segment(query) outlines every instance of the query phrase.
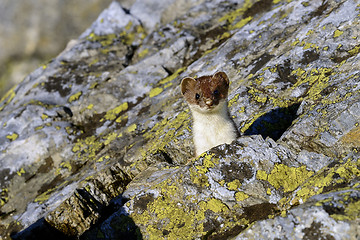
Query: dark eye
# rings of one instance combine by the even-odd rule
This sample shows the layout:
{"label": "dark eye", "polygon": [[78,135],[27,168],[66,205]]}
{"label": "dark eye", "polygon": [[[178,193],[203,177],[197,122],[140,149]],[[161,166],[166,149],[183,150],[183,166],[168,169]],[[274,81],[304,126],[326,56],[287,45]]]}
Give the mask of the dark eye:
{"label": "dark eye", "polygon": [[197,92],[195,96],[195,97],[197,101],[200,97],[200,96]]}
{"label": "dark eye", "polygon": [[217,90],[216,90],[212,93],[216,96],[219,95],[219,91]]}

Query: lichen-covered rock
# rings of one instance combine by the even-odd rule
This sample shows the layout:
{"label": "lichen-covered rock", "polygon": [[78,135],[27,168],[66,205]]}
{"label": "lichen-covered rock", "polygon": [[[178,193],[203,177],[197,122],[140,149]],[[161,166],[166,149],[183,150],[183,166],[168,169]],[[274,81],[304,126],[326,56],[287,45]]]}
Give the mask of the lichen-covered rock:
{"label": "lichen-covered rock", "polygon": [[[140,238],[149,239],[217,239],[254,237],[268,239],[284,236],[326,236],[338,238],[355,236],[359,219],[357,191],[360,173],[359,146],[359,51],[359,7],[355,1],[242,1],[164,1],[160,9],[138,13],[139,5],[143,2],[139,0],[127,11],[114,1],[80,38],[52,61],[35,71],[3,98],[0,107],[1,127],[0,131],[1,237],[17,239],[27,238],[33,231],[46,233],[57,231],[67,236],[94,239]],[[194,159],[191,135],[191,116],[178,87],[182,77],[213,73],[218,70],[226,71],[230,78],[229,111],[243,136],[229,145],[221,145]],[[157,16],[180,4],[183,9],[173,16]],[[320,212],[326,221],[320,225],[314,216]],[[348,229],[340,233],[324,231],[343,227]],[[149,7],[158,1],[143,1]],[[151,22],[142,23],[156,13]]]}
{"label": "lichen-covered rock", "polygon": [[345,189],[329,193],[316,195],[306,203],[289,210],[272,219],[263,220],[256,223],[250,228],[238,235],[235,239],[340,239],[358,239],[360,234],[359,215],[359,182],[350,184],[349,189]]}

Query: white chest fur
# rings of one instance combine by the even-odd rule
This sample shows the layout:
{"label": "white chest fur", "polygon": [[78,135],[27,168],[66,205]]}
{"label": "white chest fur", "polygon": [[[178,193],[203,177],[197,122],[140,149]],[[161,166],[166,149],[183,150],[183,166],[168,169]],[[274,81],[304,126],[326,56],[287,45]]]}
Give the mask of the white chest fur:
{"label": "white chest fur", "polygon": [[226,143],[230,143],[237,138],[237,131],[233,123],[228,114],[226,106],[227,102],[223,100],[214,110],[210,112],[202,111],[196,107],[191,107],[193,119],[193,138],[196,152],[196,156],[197,156],[213,147]]}

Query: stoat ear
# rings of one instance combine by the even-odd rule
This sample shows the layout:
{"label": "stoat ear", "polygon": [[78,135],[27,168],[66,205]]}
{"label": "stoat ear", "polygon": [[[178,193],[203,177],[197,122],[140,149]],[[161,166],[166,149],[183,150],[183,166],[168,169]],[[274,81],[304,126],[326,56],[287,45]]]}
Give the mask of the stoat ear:
{"label": "stoat ear", "polygon": [[227,83],[225,84],[229,85],[229,79],[226,73],[221,71],[222,72],[216,72],[213,76],[213,78],[218,78],[222,79]]}
{"label": "stoat ear", "polygon": [[194,89],[195,87],[196,81],[195,79],[190,77],[185,77],[187,78],[183,78],[181,82],[181,91],[183,95],[184,95],[186,91],[190,89]]}

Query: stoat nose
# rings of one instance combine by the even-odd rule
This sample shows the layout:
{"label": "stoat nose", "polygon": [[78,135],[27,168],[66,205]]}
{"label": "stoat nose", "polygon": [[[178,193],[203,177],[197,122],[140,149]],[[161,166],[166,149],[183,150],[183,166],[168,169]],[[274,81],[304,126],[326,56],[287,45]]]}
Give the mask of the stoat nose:
{"label": "stoat nose", "polygon": [[213,105],[213,101],[210,99],[206,99],[205,101],[206,105],[211,106]]}

